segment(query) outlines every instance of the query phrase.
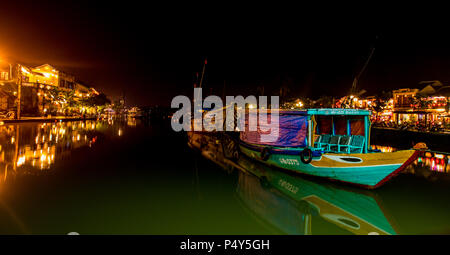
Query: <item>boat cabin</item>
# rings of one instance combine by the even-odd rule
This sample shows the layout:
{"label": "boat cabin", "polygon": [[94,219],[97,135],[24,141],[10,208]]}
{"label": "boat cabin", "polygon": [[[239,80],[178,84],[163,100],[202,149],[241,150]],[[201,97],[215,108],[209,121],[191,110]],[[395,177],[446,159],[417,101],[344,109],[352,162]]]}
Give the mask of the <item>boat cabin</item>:
{"label": "boat cabin", "polygon": [[369,151],[370,125],[370,110],[330,108],[332,109],[311,109],[307,110],[308,122],[310,128],[308,130],[308,143],[309,147],[326,152],[345,153],[366,153]]}
{"label": "boat cabin", "polygon": [[[248,130],[248,118],[246,118],[246,129],[240,135],[240,139],[248,144],[263,146],[291,148],[309,148],[314,151],[337,153],[362,153],[375,152],[369,150],[370,124],[369,118],[370,114],[370,110],[330,108],[325,108],[321,109],[293,110],[279,110],[279,133],[276,141],[268,143],[261,142],[261,135],[263,132],[259,130],[255,131]],[[256,114],[258,111],[254,111],[249,114]]]}

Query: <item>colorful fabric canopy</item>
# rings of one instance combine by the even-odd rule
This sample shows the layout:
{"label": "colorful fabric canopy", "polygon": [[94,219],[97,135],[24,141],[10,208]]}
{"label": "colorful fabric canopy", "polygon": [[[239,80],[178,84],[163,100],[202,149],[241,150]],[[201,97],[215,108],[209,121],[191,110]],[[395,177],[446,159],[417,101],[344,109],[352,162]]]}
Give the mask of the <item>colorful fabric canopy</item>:
{"label": "colorful fabric canopy", "polygon": [[271,113],[267,114],[268,124],[262,125],[258,120],[257,131],[250,131],[249,126],[249,118],[257,118],[257,113],[246,114],[245,123],[245,129],[240,134],[240,139],[245,142],[251,144],[257,144],[273,146],[286,147],[306,147],[307,127],[308,119],[307,121],[307,116],[301,115],[285,115],[283,114],[279,115],[279,128],[277,133],[271,135],[273,139],[270,140],[274,142],[266,142],[262,141],[261,134],[268,135],[272,132],[269,131],[261,131],[264,130],[268,130],[271,126]]}

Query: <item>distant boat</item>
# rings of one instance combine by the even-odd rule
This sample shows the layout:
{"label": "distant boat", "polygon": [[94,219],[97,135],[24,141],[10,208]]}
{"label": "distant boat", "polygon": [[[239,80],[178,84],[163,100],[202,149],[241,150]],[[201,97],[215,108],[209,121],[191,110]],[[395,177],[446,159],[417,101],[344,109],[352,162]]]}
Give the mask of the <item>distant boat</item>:
{"label": "distant boat", "polygon": [[[369,144],[370,136],[369,110],[331,108],[329,109],[288,110],[278,110],[279,116],[279,135],[276,141],[268,143],[261,142],[261,130],[255,131],[248,131],[248,118],[246,118],[246,129],[240,132],[240,152],[265,164],[304,174],[322,177],[371,189],[379,187],[385,183],[401,171],[418,157],[419,151],[411,149],[392,152],[382,152],[378,150],[372,150]],[[248,112],[248,116],[259,113],[255,110]]]}
{"label": "distant boat", "polygon": [[143,117],[143,115],[141,109],[137,107],[132,107],[128,112],[128,117],[135,118],[139,118]]}

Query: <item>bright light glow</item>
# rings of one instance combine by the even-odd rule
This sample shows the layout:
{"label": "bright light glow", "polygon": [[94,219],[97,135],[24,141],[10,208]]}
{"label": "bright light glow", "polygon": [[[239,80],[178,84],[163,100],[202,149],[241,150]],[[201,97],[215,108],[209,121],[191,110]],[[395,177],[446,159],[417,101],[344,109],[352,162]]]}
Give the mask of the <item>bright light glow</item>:
{"label": "bright light glow", "polygon": [[31,73],[27,71],[29,70],[27,70],[23,67],[21,67],[21,71],[27,74],[29,74]]}
{"label": "bright light glow", "polygon": [[25,162],[25,156],[21,156],[23,157],[19,157],[17,161],[17,166],[20,166],[24,164]]}

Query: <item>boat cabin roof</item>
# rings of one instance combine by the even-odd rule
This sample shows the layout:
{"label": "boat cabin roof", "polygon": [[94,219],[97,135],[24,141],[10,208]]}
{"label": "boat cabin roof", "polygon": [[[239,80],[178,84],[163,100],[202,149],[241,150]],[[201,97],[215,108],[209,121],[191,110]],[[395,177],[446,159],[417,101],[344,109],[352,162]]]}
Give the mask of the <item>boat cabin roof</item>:
{"label": "boat cabin roof", "polygon": [[311,115],[336,115],[361,116],[367,116],[371,114],[370,110],[356,109],[331,108],[318,108],[316,109],[294,110],[281,110],[279,114]]}

